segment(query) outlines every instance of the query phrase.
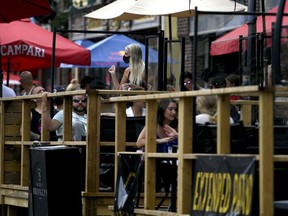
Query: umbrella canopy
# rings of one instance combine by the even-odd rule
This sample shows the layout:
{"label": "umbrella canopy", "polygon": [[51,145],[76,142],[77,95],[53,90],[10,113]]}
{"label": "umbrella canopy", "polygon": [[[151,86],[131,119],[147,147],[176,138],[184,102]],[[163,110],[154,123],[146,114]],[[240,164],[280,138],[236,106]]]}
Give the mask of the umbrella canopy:
{"label": "umbrella canopy", "polygon": [[179,17],[185,17],[194,16],[194,10],[196,6],[198,11],[237,11],[246,10],[247,7],[229,0],[192,0],[178,0],[177,3],[173,0],[117,0],[95,11],[85,15],[85,17],[97,19],[107,19],[126,20],[130,20],[138,18],[142,16],[149,15],[169,15]]}
{"label": "umbrella canopy", "polygon": [[[119,62],[121,67],[122,66],[126,66],[128,65],[123,62],[123,56],[125,53],[125,47],[131,44],[135,43],[139,44],[142,50],[142,58],[145,59],[145,45],[131,38],[124,35],[119,34],[115,34],[111,36],[102,40],[97,43],[92,45],[92,46],[87,47],[91,52],[91,64],[96,66],[107,65],[107,66]],[[158,62],[158,52],[151,48],[149,48],[149,55],[148,62]]]}
{"label": "umbrella canopy", "polygon": [[20,19],[35,16],[47,15],[55,12],[51,9],[51,8],[48,2],[48,0],[12,0],[14,1],[1,0],[0,3],[0,23],[7,22],[9,22]]}
{"label": "umbrella canopy", "polygon": [[[10,23],[4,23],[0,24],[0,45],[1,67],[2,71],[17,71],[51,68],[53,33],[48,31],[26,19],[21,21],[14,21]],[[90,65],[90,51],[59,35],[56,35],[55,66],[59,66],[62,63],[85,65]]]}
{"label": "umbrella canopy", "polygon": [[[214,41],[211,44],[210,54],[214,56],[219,55],[227,54],[237,52],[239,52],[239,46],[240,42],[239,40],[239,36],[247,37],[248,35],[248,26],[249,25],[245,24],[244,25],[228,33]],[[274,16],[265,16],[265,26],[267,35],[271,35],[272,29],[272,23],[276,21],[276,15]],[[263,19],[262,15],[257,17],[256,25],[256,29],[257,33],[259,33],[263,32]],[[283,16],[283,20],[282,25],[288,25],[288,18],[287,16]],[[278,6],[275,7],[268,11],[270,13],[277,13],[278,9]],[[288,2],[286,2],[285,5],[284,13],[288,13]],[[271,40],[267,40],[267,46],[271,46]]]}
{"label": "umbrella canopy", "polygon": [[[9,77],[9,85],[21,85],[20,81],[18,80],[20,80],[20,76],[15,74],[11,74],[10,72]],[[2,72],[3,78],[3,84],[5,84],[6,86],[7,82],[7,72]],[[35,80],[33,80],[34,85],[35,84],[39,84],[39,81]]]}
{"label": "umbrella canopy", "polygon": [[[86,48],[91,51],[91,65],[88,67],[95,68],[103,67],[105,68],[109,67],[114,64],[118,64],[121,67],[126,67],[129,65],[123,62],[123,56],[125,52],[125,47],[131,44],[135,43],[139,44],[142,50],[142,55],[143,61],[145,58],[145,45],[131,38],[124,35],[119,34],[115,34],[108,37]],[[158,52],[151,48],[149,48],[149,55],[148,62],[153,63],[158,62]],[[61,64],[60,68],[65,68],[80,67],[77,65],[73,65]]]}
{"label": "umbrella canopy", "polygon": [[85,48],[86,48],[94,44],[95,43],[89,40],[84,39],[82,40],[78,40],[74,41],[75,43]]}
{"label": "umbrella canopy", "polygon": [[[20,76],[13,74],[9,74],[9,84],[14,85],[20,85],[20,81],[18,80],[20,80]],[[2,72],[3,78],[3,84],[5,84],[6,86],[7,82],[7,72]]]}

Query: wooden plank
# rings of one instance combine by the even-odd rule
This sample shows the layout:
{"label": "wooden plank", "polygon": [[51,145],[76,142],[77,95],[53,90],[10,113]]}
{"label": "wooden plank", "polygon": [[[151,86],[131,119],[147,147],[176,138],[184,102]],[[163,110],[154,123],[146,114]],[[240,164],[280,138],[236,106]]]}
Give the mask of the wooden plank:
{"label": "wooden plank", "polygon": [[246,105],[242,105],[241,108],[241,120],[242,120],[244,125],[246,126],[247,125],[251,125],[252,119],[252,105],[244,104]]}
{"label": "wooden plank", "polygon": [[115,176],[114,174],[115,181],[114,179],[115,185],[115,189],[116,187],[117,178],[118,172],[117,174],[118,164],[118,157],[117,152],[125,151],[126,147],[126,102],[120,102],[116,104],[116,110],[115,129],[115,157],[114,161],[115,163],[114,169]]}
{"label": "wooden plank", "polygon": [[193,110],[194,100],[190,98],[179,98],[179,125],[178,132],[179,130],[178,143],[178,184],[177,189],[178,187],[177,200],[177,214],[188,214],[190,210],[190,206],[192,201],[190,194],[192,194],[192,162],[184,159],[183,155],[188,153],[192,153],[192,149],[193,131],[193,119],[194,115]]}
{"label": "wooden plank", "polygon": [[144,208],[147,209],[151,209],[149,210],[155,209],[155,204],[156,204],[155,200],[156,182],[156,159],[154,158],[149,158],[147,154],[146,153],[155,152],[156,152],[156,140],[157,118],[157,100],[148,100],[150,101],[146,101],[146,105],[147,113],[145,121],[146,127],[146,134],[145,153],[145,169],[144,196]]}
{"label": "wooden plank", "polygon": [[11,100],[13,101],[9,101],[5,102],[5,113],[9,113],[10,112],[12,113],[17,112],[21,112],[22,110],[22,104],[21,100]]}
{"label": "wooden plank", "polygon": [[63,105],[64,113],[63,133],[63,140],[66,141],[71,141],[72,139],[72,97],[64,97]]}
{"label": "wooden plank", "polygon": [[4,153],[4,157],[2,158],[6,161],[16,160],[20,161],[21,155],[21,150],[20,146],[5,146]]}
{"label": "wooden plank", "polygon": [[[49,141],[50,139],[50,131],[46,129],[45,129],[44,125],[44,121],[41,121],[41,141]],[[51,107],[51,98],[47,98],[47,106],[49,111],[51,112],[52,111],[48,108]],[[41,113],[41,119],[45,119],[43,117],[44,113]],[[53,118],[52,115],[51,118]]]}
{"label": "wooden plank", "polygon": [[7,125],[21,125],[22,119],[22,113],[20,112],[6,112],[5,115],[5,119],[4,124]]}
{"label": "wooden plank", "polygon": [[4,136],[17,137],[21,136],[20,130],[21,126],[22,125],[4,125]]}
{"label": "wooden plank", "polygon": [[7,184],[15,184],[19,185],[20,183],[20,176],[21,176],[20,172],[18,173],[5,173],[3,174],[4,180],[4,182],[2,183]]}
{"label": "wooden plank", "polygon": [[21,163],[20,161],[16,161],[12,160],[14,161],[5,161],[4,164],[4,172],[8,173],[11,172],[19,172],[20,174],[21,170]]}
{"label": "wooden plank", "polygon": [[29,148],[31,147],[23,145],[22,144],[21,151],[21,185],[24,186],[28,186],[29,184],[29,175],[30,165]]}
{"label": "wooden plank", "polygon": [[260,215],[265,216],[269,216],[274,215],[274,207],[273,203],[274,197],[274,191],[273,187],[274,183],[273,160],[273,142],[274,138],[273,125],[273,92],[269,91],[261,91],[259,98],[259,172],[260,186],[259,190],[260,192],[259,196],[260,208]]}
{"label": "wooden plank", "polygon": [[99,191],[99,177],[100,169],[99,171],[100,155],[100,110],[101,100],[100,95],[94,94],[89,94],[88,105],[88,126],[87,140],[86,155],[86,191],[89,192],[95,192]]}
{"label": "wooden plank", "polygon": [[22,141],[30,141],[30,136],[31,126],[30,128],[31,120],[31,104],[30,100],[23,100],[22,103]]}
{"label": "wooden plank", "polygon": [[230,99],[228,94],[224,94],[222,95],[218,95],[217,98],[217,126],[218,124],[217,131],[217,153],[220,154],[229,154],[230,152]]}
{"label": "wooden plank", "polygon": [[[5,121],[5,115],[3,115],[5,109],[5,105],[7,105],[2,101],[0,101],[0,125],[1,123],[0,132],[0,186],[4,181],[4,160],[5,150],[4,146],[5,142],[4,128],[3,126]],[[0,199],[1,203],[3,202]]]}

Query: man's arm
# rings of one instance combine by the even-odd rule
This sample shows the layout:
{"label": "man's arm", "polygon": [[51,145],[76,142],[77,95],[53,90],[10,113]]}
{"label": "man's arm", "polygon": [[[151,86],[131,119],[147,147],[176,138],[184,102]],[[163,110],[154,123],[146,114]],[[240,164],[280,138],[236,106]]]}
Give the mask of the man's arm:
{"label": "man's arm", "polygon": [[42,102],[41,106],[42,110],[42,119],[44,126],[44,128],[50,131],[54,131],[56,130],[61,126],[61,122],[58,121],[54,119],[51,119],[50,112],[50,110],[47,105],[47,92],[44,92],[42,95]]}

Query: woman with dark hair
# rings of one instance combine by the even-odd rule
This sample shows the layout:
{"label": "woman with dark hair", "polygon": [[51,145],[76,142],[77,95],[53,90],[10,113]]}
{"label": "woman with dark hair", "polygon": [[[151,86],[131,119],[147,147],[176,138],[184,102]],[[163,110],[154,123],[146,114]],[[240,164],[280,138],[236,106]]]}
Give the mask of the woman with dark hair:
{"label": "woman with dark hair", "polygon": [[[173,99],[162,99],[158,105],[157,116],[157,139],[156,137],[157,152],[165,152],[172,153],[173,146],[178,145],[178,131],[177,133],[178,121],[177,116],[178,110],[178,106],[177,102]],[[175,182],[177,171],[177,166],[173,165],[172,161],[164,159],[165,160],[159,159],[156,163],[156,191],[160,191],[164,187],[165,192],[168,193],[170,189],[170,186],[174,180]],[[138,139],[136,144],[139,149],[143,149],[145,147],[146,139],[146,125],[139,135]]]}
{"label": "woman with dark hair", "polygon": [[[157,152],[168,152],[169,147],[171,147],[178,144],[178,131],[177,133],[178,121],[177,116],[178,110],[178,106],[177,102],[173,99],[162,99],[159,104],[158,106],[157,115],[157,137],[156,141],[157,147]],[[141,148],[145,147],[146,139],[146,126],[145,126],[139,135],[138,139],[136,144],[138,148],[142,149]]]}

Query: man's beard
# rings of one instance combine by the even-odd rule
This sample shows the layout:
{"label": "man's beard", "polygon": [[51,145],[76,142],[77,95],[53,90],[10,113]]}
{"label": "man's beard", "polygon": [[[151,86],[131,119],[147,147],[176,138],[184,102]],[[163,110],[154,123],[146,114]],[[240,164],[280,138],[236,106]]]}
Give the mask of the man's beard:
{"label": "man's beard", "polygon": [[81,106],[77,106],[79,107],[72,107],[73,111],[77,112],[78,113],[85,113],[87,109],[88,108]]}

